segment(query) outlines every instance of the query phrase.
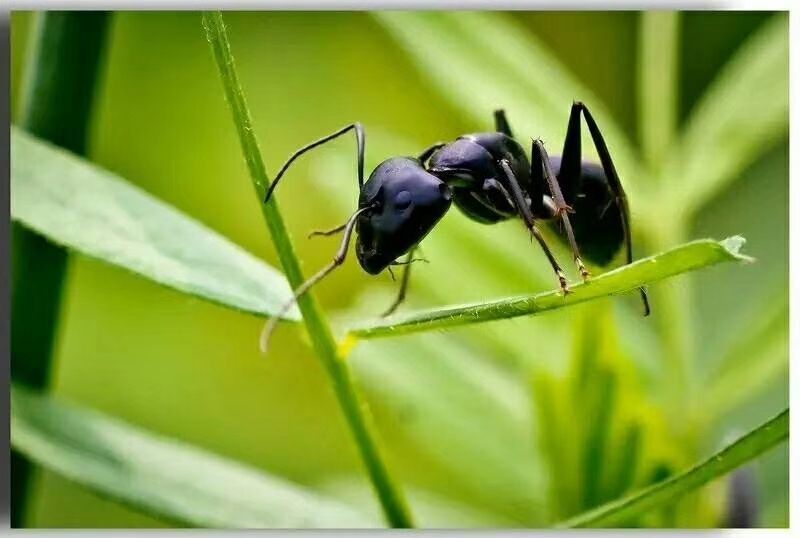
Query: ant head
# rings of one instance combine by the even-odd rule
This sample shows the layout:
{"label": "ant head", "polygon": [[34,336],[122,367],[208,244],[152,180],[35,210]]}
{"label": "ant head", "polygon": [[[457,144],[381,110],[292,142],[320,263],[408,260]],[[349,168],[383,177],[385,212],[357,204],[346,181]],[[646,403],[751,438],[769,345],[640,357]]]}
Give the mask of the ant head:
{"label": "ant head", "polygon": [[357,220],[358,241],[356,251],[359,262],[364,270],[371,274],[379,273],[421,241],[444,215],[451,205],[451,190],[443,181],[426,171],[419,160],[407,157],[397,157],[386,160],[375,169],[362,189],[358,207],[371,207],[372,211],[366,211]]}

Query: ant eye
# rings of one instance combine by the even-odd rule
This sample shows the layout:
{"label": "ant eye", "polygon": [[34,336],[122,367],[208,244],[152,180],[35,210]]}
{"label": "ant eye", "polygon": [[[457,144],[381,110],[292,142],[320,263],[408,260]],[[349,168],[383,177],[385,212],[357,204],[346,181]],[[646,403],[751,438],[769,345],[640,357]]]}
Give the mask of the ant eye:
{"label": "ant eye", "polygon": [[395,196],[394,203],[395,207],[400,210],[406,209],[410,205],[412,200],[412,196],[410,192],[405,190],[400,192]]}

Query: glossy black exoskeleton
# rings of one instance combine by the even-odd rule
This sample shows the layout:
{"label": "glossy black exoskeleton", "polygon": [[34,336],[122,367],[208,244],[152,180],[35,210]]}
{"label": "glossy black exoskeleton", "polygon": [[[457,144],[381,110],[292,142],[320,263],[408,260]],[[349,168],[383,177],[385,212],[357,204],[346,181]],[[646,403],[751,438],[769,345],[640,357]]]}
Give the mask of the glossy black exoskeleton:
{"label": "glossy black exoskeleton", "polygon": [[[279,171],[265,196],[266,203],[288,167],[300,155],[351,130],[355,131],[358,145],[358,179],[360,191],[357,211],[341,226],[311,235],[330,235],[344,231],[344,238],[334,260],[295,291],[295,299],[344,262],[353,232],[357,233],[356,254],[361,267],[370,274],[377,274],[396,265],[405,265],[398,297],[383,315],[392,313],[405,297],[415,249],[454,203],[470,219],[487,224],[519,217],[543,249],[564,293],[569,291],[565,275],[541,234],[536,221],[553,221],[572,250],[574,260],[583,278],[590,277],[580,254],[598,266],[608,265],[624,244],[627,264],[633,260],[627,200],[605,141],[588,108],[576,101],[572,106],[561,157],[549,157],[541,140],[533,140],[530,160],[513,134],[503,110],[495,111],[495,132],[462,135],[452,142],[434,144],[416,157],[393,157],[383,161],[364,182],[365,134],[360,123],[349,125],[296,151]],[[581,156],[581,115],[585,121],[601,163],[583,162]],[[263,349],[280,316],[274,316],[261,336]],[[646,314],[650,313],[645,289],[640,288]]]}
{"label": "glossy black exoskeleton", "polygon": [[446,182],[426,170],[419,159],[408,157],[393,157],[378,165],[362,188],[359,198],[359,207],[368,210],[358,216],[356,254],[362,268],[370,274],[378,274],[416,246],[444,215],[450,207],[452,194],[451,189]]}

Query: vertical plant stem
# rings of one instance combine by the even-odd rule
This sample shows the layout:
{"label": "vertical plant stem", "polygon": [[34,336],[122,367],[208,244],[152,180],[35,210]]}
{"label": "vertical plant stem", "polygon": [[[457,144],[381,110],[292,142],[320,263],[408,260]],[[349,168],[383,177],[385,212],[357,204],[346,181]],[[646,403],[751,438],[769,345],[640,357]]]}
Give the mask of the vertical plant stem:
{"label": "vertical plant stem", "polygon": [[652,171],[657,169],[673,140],[677,122],[678,57],[679,33],[679,11],[645,11],[640,14],[641,23],[639,27],[638,84],[638,114],[642,151],[646,163]]}
{"label": "vertical plant stem", "polygon": [[[667,153],[673,144],[677,126],[680,11],[647,11],[640,14],[638,72],[638,106],[639,129],[643,157],[647,166],[657,179]],[[686,280],[659,288],[654,297],[657,304],[655,315],[663,343],[670,395],[673,422],[689,440],[691,427],[685,421],[686,413],[692,406],[692,371],[691,358],[692,330],[689,307],[692,303],[691,282]],[[657,205],[648,209],[653,216],[649,220],[649,236],[656,251],[686,240],[687,231],[681,215],[676,215],[673,208],[666,209]],[[672,183],[659,181],[658,189],[672,189]],[[693,454],[693,448],[687,446],[687,451]],[[653,199],[664,199],[660,195]]]}
{"label": "vertical plant stem", "polygon": [[[22,99],[23,103],[19,124],[32,133],[79,154],[85,154],[91,109],[101,65],[102,52],[110,16],[103,12],[44,12],[36,15]],[[12,230],[11,376],[14,380],[39,389],[46,389],[50,383],[53,352],[67,259],[67,251],[15,223]],[[30,483],[31,464],[18,453],[12,451],[11,466],[11,526],[18,527],[23,525]]]}
{"label": "vertical plant stem", "polygon": [[[664,163],[669,151],[673,148],[677,124],[678,52],[679,12],[647,12],[642,15],[642,50],[640,68],[640,123],[643,156],[656,181],[655,203],[648,210],[654,218],[650,236],[657,250],[686,240],[689,234],[689,213],[685,211],[674,212],[674,207],[663,203],[675,186],[664,174]],[[665,354],[666,384],[670,392],[666,402],[673,431],[680,439],[684,454],[693,459],[699,452],[699,434],[695,411],[698,403],[694,359],[695,332],[692,306],[694,302],[693,280],[689,278],[661,288],[654,296],[662,313],[657,321]],[[699,505],[690,498],[698,496],[700,492],[692,492],[685,498],[680,512],[691,521]],[[663,509],[669,523],[679,513],[675,504]]]}
{"label": "vertical plant stem", "polygon": [[[393,482],[377,443],[366,407],[360,403],[349,366],[339,356],[328,321],[323,315],[312,293],[306,293],[297,301],[314,349],[327,372],[338,400],[354,438],[388,523],[393,527],[412,528],[411,516],[401,492]],[[220,12],[203,12],[203,24],[219,70],[226,97],[229,103],[247,165],[259,202],[263,200],[269,181],[254,132],[250,115],[234,64],[226,29]],[[268,204],[259,203],[285,273],[294,290],[305,281],[302,272],[276,201],[274,195]]]}
{"label": "vertical plant stem", "polygon": [[[670,151],[674,148],[678,125],[680,20],[681,14],[677,11],[647,11],[640,14],[638,70],[638,115],[641,150],[644,162],[655,181],[651,205],[642,211],[648,215],[648,237],[656,251],[685,241],[688,234],[688,212],[680,211],[663,202],[674,190],[674,182],[664,175],[664,164]],[[664,352],[665,384],[667,391],[665,401],[672,430],[679,438],[685,454],[690,458],[696,457],[698,452],[698,432],[695,418],[696,392],[693,357],[695,332],[692,319],[693,285],[691,278],[659,288],[654,295],[655,316]],[[695,510],[695,503],[688,503],[689,510]],[[669,507],[667,513],[675,508]]]}

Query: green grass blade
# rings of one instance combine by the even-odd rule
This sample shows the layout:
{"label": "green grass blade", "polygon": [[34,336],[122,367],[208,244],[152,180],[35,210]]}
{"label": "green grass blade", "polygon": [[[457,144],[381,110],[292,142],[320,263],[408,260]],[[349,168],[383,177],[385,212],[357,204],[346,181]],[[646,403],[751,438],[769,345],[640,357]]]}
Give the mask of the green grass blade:
{"label": "green grass blade", "polygon": [[177,441],[152,434],[91,410],[68,404],[15,385],[11,398],[11,435],[13,447],[44,467],[99,493],[182,526],[237,528],[280,528],[379,527],[381,522],[361,513],[350,506],[279,478]]}
{"label": "green grass blade", "polygon": [[478,350],[446,335],[433,333],[406,339],[367,343],[356,348],[348,360],[374,406],[391,426],[402,434],[401,442],[413,446],[413,453],[428,462],[433,476],[445,471],[455,484],[456,495],[468,498],[471,506],[500,514],[516,521],[518,526],[539,526],[545,523],[543,512],[545,480],[529,430],[527,395],[519,379]]}
{"label": "green grass blade", "polygon": [[612,464],[616,462],[611,471],[611,476],[607,498],[616,498],[621,495],[632,486],[635,479],[637,470],[642,453],[643,446],[643,426],[636,420],[625,426],[619,445],[613,453]]}
{"label": "green grass blade", "polygon": [[[357,445],[388,522],[394,527],[412,527],[412,519],[403,496],[391,478],[383,456],[379,450],[373,427],[369,421],[369,415],[359,399],[349,367],[339,356],[329,323],[318,306],[313,293],[306,293],[297,300],[313,346],[328,374],[335,393]],[[262,203],[269,180],[253,129],[249,110],[239,81],[221,12],[203,12],[203,24],[216,61],[226,98],[230,106],[248,169],[266,222],[288,280],[294,289],[299,287],[305,279],[278,207],[276,197],[266,204]]]}
{"label": "green grass blade", "polygon": [[616,393],[618,380],[610,369],[601,368],[596,379],[591,382],[598,384],[592,387],[593,408],[589,410],[590,416],[583,452],[583,465],[585,486],[583,500],[584,507],[596,506],[602,499],[602,490],[607,473],[605,472],[608,459],[606,455],[610,437],[614,411],[617,397]]}
{"label": "green grass blade", "polygon": [[706,460],[685,472],[619,500],[607,504],[562,523],[558,527],[588,527],[609,526],[642,514],[670,502],[727,473],[760,455],[789,437],[789,409],[787,409]]}
{"label": "green grass blade", "polygon": [[[468,505],[440,493],[418,487],[405,487],[407,494],[415,508],[415,516],[418,520],[420,528],[429,529],[490,529],[519,527],[519,522],[474,505]],[[323,491],[328,492],[363,510],[367,510],[377,518],[380,517],[380,508],[376,503],[369,485],[351,475],[326,480],[319,486]]]}
{"label": "green grass blade", "polygon": [[[101,78],[104,53],[111,15],[102,11],[85,12],[49,11],[35,14],[29,58],[27,62],[19,121],[24,127],[37,135],[78,154],[84,154],[87,148],[94,100]],[[51,381],[52,364],[68,258],[67,251],[15,221],[12,225],[12,255],[11,311],[14,322],[11,327],[11,375],[17,380],[38,388],[48,387]],[[28,495],[30,470],[28,463],[12,451],[11,469],[11,527],[23,527]],[[59,177],[48,178],[52,186],[57,188]]]}
{"label": "green grass blade", "polygon": [[702,411],[709,420],[720,420],[733,410],[745,404],[758,395],[764,393],[768,387],[774,387],[780,379],[785,388],[789,378],[789,336],[788,331],[774,336],[763,343],[763,347],[758,353],[751,356],[751,364],[747,367],[742,366],[714,380],[708,388],[706,395],[706,402]]}
{"label": "green grass blade", "polygon": [[581,428],[583,422],[574,421],[570,411],[574,405],[571,394],[561,389],[559,382],[550,372],[533,369],[529,383],[535,431],[535,440],[538,446],[538,455],[543,461],[548,481],[546,495],[547,503],[554,518],[563,518],[579,512],[583,486],[582,467],[579,462],[579,453],[583,446],[581,441],[574,441],[582,437]]}
{"label": "green grass blade", "polygon": [[676,199],[664,207],[685,207],[688,214],[699,209],[739,175],[758,156],[779,139],[788,136],[789,74],[789,51],[788,14],[777,14],[752,36],[724,68],[692,112],[684,132],[663,173],[664,180],[669,182],[669,192]]}
{"label": "green grass blade", "polygon": [[[284,277],[276,270],[208,228],[113,174],[83,159],[34,137],[25,131],[12,127],[11,162],[11,211],[13,220],[46,237],[52,242],[89,256],[124,268],[168,287],[227,306],[259,315],[273,315],[292,295]],[[300,319],[296,309],[286,316],[291,320]]]}
{"label": "green grass blade", "polygon": [[702,355],[698,359],[698,386],[703,387],[703,399],[694,406],[700,424],[723,420],[732,411],[740,410],[747,404],[771,390],[787,387],[789,360],[789,297],[786,291],[786,283],[776,282],[773,292],[763,292],[757,300],[747,301],[748,308],[740,311],[729,322],[725,323],[726,337],[719,340],[716,345],[705,344]]}
{"label": "green grass blade", "polygon": [[645,160],[652,170],[656,169],[664,156],[671,147],[676,127],[678,98],[677,91],[679,84],[678,79],[679,23],[680,11],[645,11],[640,14],[638,61],[638,114],[642,151]]}
{"label": "green grass blade", "polygon": [[751,261],[750,257],[740,254],[739,250],[744,242],[743,238],[735,236],[719,242],[709,239],[690,242],[670,250],[635,262],[598,276],[587,282],[574,285],[566,297],[558,290],[528,296],[516,297],[475,304],[453,306],[414,313],[367,324],[351,329],[349,335],[358,338],[370,338],[394,336],[529,315],[560,308],[611,295],[626,293],[646,284],[689,271],[728,261]]}
{"label": "green grass blade", "polygon": [[788,380],[788,374],[790,354],[789,346],[788,303],[778,323],[761,331],[754,331],[747,342],[743,342],[725,362],[732,363],[728,367],[714,373],[707,381],[702,411],[709,420],[719,420],[732,410],[746,403],[775,383],[779,379]]}

